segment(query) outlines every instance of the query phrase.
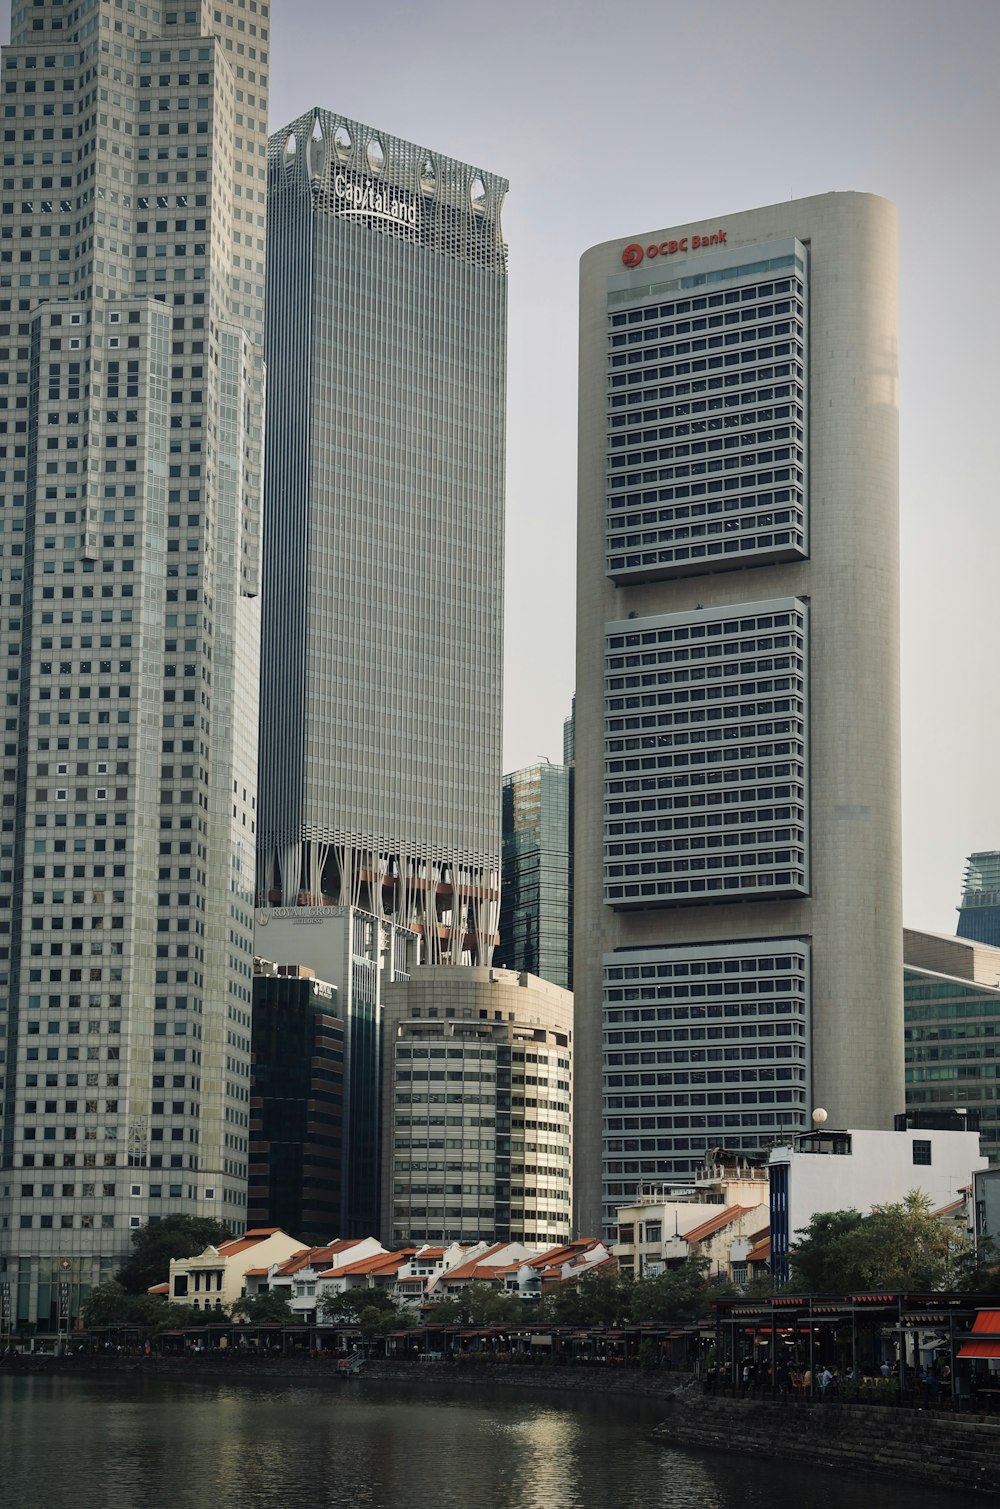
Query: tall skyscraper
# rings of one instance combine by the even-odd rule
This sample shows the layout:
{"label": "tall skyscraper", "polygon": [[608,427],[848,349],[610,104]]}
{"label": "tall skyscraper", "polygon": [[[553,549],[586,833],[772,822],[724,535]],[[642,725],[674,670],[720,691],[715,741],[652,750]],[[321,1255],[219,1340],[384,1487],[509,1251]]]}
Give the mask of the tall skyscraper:
{"label": "tall skyscraper", "polygon": [[499,828],[506,274],[501,218],[505,181],[326,110],[313,109],[273,135],[269,147],[267,506],[260,742],[261,779],[258,892],[259,904],[355,906],[421,933],[428,963],[488,962],[495,941],[499,895]]}
{"label": "tall skyscraper", "polygon": [[0,1083],[3,1087],[0,1281],[10,1283],[15,1323],[50,1328],[128,1252],[130,1231],[154,1217],[183,1210],[242,1225],[246,1207],[253,905],[265,187],[269,6],[224,0],[167,11],[87,0],[77,6],[14,1],[11,45],[3,51],[4,156],[0,213],[0,515],[5,533],[0,630],[6,673],[0,888]]}
{"label": "tall skyscraper", "polygon": [[571,841],[573,770],[570,766],[541,763],[504,776],[501,797],[502,862],[501,873],[503,901],[499,942],[494,961],[503,968],[531,974],[569,990],[572,982],[571,897],[572,863]]}
{"label": "tall skyscraper", "polygon": [[576,763],[575,979],[577,1033],[575,1158],[579,1229],[588,1229],[643,1181],[690,1179],[710,1142],[749,1151],[808,1124],[813,1107],[826,1107],[832,1125],[887,1129],[903,1104],[898,618],[897,228],[894,207],[874,196],[840,192],[604,244],[582,258]]}
{"label": "tall skyscraper", "polygon": [[970,855],[966,867],[957,931],[957,936],[995,947],[1000,946],[1000,851],[980,851]]}

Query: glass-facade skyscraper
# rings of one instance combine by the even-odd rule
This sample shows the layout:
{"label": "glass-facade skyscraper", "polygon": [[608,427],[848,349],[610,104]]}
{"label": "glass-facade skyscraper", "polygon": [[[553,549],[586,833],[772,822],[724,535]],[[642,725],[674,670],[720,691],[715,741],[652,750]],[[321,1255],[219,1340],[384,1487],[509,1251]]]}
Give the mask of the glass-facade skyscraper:
{"label": "glass-facade skyscraper", "polygon": [[980,851],[970,855],[966,866],[957,932],[959,937],[996,947],[1000,946],[1000,851]]}
{"label": "glass-facade skyscraper", "polygon": [[134,1229],[156,1216],[183,1211],[242,1225],[246,1207],[252,953],[258,645],[258,570],[269,5],[241,0],[192,1],[175,11],[94,0],[15,3],[3,61],[4,155],[0,196],[0,437],[5,754],[0,842],[0,1085],[3,1089],[0,1266],[15,1325],[48,1329],[77,1314],[85,1291],[122,1260]]}
{"label": "glass-facade skyscraper", "polygon": [[327,110],[313,109],[271,136],[269,152],[267,519],[260,738],[261,781],[258,904],[357,907],[420,933],[430,963],[488,962],[495,941],[499,893],[499,826],[506,267],[500,217],[505,181]]}
{"label": "glass-facade skyscraper", "polygon": [[502,905],[499,942],[494,959],[498,965],[511,970],[524,971],[567,989],[572,989],[572,945],[571,922],[573,767],[543,763],[504,776],[501,803],[502,833]]}

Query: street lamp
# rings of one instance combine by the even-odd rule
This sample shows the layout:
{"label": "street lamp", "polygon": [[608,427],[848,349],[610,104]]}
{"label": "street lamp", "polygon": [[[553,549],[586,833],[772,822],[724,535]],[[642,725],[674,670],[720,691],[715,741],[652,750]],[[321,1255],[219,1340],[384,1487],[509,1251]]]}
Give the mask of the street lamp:
{"label": "street lamp", "polygon": [[[72,1263],[68,1257],[64,1257],[59,1264],[59,1305],[57,1335],[57,1349],[60,1355],[68,1351],[70,1324],[70,1285],[69,1281]],[[64,1321],[65,1323],[65,1342],[63,1338]]]}

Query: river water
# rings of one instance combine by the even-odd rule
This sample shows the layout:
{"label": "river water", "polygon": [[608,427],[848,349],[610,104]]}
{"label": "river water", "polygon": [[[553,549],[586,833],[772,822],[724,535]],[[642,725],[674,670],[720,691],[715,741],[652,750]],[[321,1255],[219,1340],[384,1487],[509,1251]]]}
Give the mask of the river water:
{"label": "river water", "polygon": [[653,1431],[669,1406],[637,1399],[488,1388],[379,1384],[363,1380],[307,1386],[167,1380],[0,1377],[0,1505],[50,1509],[273,1509],[570,1509],[853,1509],[870,1501],[885,1509],[955,1509],[968,1497],[802,1465],[676,1450],[657,1440]]}

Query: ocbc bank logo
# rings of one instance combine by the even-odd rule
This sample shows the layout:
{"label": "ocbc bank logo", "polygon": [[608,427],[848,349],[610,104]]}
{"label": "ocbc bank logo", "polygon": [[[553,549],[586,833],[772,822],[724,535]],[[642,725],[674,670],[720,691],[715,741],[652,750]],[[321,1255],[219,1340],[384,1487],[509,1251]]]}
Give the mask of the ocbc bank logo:
{"label": "ocbc bank logo", "polygon": [[635,267],[642,262],[644,254],[642,246],[637,243],[631,243],[625,247],[622,253],[621,259],[624,265],[629,268]]}

